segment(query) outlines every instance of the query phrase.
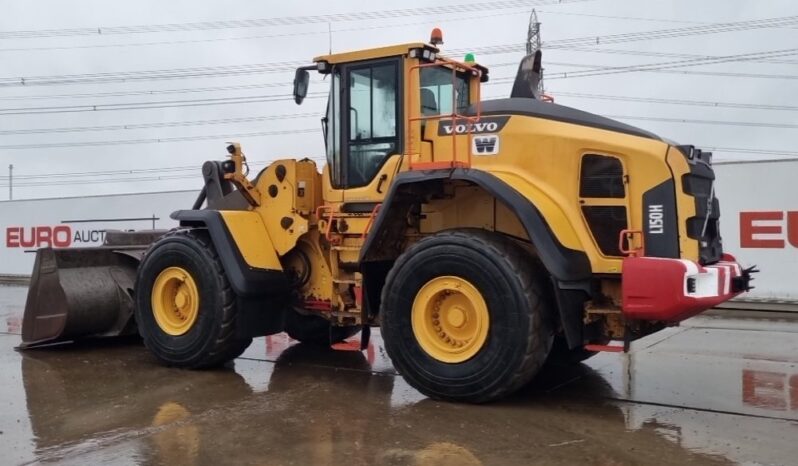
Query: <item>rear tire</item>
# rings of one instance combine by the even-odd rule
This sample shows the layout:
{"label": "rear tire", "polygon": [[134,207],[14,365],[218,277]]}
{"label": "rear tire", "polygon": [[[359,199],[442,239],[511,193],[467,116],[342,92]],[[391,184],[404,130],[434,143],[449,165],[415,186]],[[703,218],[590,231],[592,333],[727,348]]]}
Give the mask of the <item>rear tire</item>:
{"label": "rear tire", "polygon": [[[481,230],[470,229],[447,231],[422,239],[399,257],[388,275],[382,292],[381,325],[386,349],[396,367],[410,385],[431,398],[481,403],[494,400],[512,393],[530,381],[543,365],[549,352],[552,336],[547,317],[548,311],[541,283],[536,279],[528,254],[505,237]],[[418,317],[431,295],[433,332],[428,332]],[[441,341],[435,341],[435,332],[442,330]],[[460,332],[471,325],[474,332]],[[451,350],[444,345],[453,341]]]}
{"label": "rear tire", "polygon": [[[161,362],[167,365],[194,369],[220,366],[240,355],[251,344],[252,338],[240,338],[236,336],[236,320],[237,314],[236,297],[226,277],[219,258],[208,237],[202,232],[187,230],[177,230],[161,238],[146,253],[138,270],[135,291],[136,308],[135,315],[139,332],[150,352]],[[165,315],[164,306],[156,301],[168,298],[174,289],[164,288],[161,283],[170,270],[177,270],[186,275],[185,281],[194,285],[196,296],[180,300],[197,301],[191,325],[179,325],[179,321],[185,317],[177,311],[177,317]],[[178,325],[168,326],[170,320],[176,321]]]}
{"label": "rear tire", "polygon": [[286,333],[293,339],[306,344],[324,347],[328,347],[334,344],[339,343],[354,335],[360,330],[360,326],[332,326],[329,320],[317,315],[304,314],[291,310],[286,313],[285,329]]}

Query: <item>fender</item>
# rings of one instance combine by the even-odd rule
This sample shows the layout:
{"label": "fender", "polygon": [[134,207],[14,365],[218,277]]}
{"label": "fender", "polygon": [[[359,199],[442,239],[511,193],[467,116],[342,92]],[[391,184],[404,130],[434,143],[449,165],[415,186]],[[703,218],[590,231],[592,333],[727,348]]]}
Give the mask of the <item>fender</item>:
{"label": "fender", "polygon": [[[213,210],[179,210],[171,214],[171,218],[180,221],[181,227],[203,228],[207,230],[221,262],[227,277],[236,295],[240,297],[258,297],[285,294],[289,288],[289,282],[282,269],[264,227],[260,237],[259,252],[268,256],[251,259],[257,266],[248,264],[229,229],[221,212]],[[235,212],[239,214],[249,214],[259,218],[258,214],[249,212]]]}
{"label": "fender", "polygon": [[412,187],[419,184],[446,180],[458,180],[467,181],[481,187],[493,196],[507,205],[518,217],[535,247],[544,266],[558,282],[574,282],[588,279],[593,275],[588,257],[584,252],[567,248],[560,243],[535,205],[500,179],[487,172],[470,169],[455,169],[418,172],[403,172],[397,176],[389,192],[366,240],[360,256],[361,263],[375,262],[381,260],[380,254],[389,226],[391,213],[394,207],[402,202],[402,198],[412,191]]}
{"label": "fender", "polygon": [[398,254],[398,245],[392,232],[401,231],[406,225],[406,217],[413,203],[418,202],[418,191],[414,188],[421,188],[422,193],[434,183],[446,180],[460,180],[469,182],[481,187],[493,196],[504,203],[517,215],[538,253],[540,260],[551,275],[556,303],[565,337],[570,348],[580,347],[583,342],[583,327],[582,318],[585,301],[590,298],[591,288],[592,268],[585,252],[567,248],[559,242],[537,207],[529,200],[496,176],[483,171],[468,169],[455,169],[418,172],[403,172],[396,177],[361,251],[360,260],[364,283],[364,302],[368,315],[374,316],[379,312],[381,290],[386,276]]}

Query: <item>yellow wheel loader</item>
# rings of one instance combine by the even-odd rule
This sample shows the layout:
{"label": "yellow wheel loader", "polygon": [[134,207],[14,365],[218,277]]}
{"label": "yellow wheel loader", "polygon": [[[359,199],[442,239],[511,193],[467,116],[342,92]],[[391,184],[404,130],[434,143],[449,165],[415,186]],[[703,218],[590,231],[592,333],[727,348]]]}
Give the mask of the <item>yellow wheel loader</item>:
{"label": "yellow wheel loader", "polygon": [[434,40],[317,57],[295,73],[294,98],[300,105],[308,90],[310,70],[322,74],[330,90],[326,113],[322,120],[327,162],[321,170],[312,160],[276,160],[250,180],[242,148],[230,143],[227,160],[202,165],[204,185],[193,208],[172,213],[180,227],[168,232],[114,233],[100,249],[39,250],[23,322],[23,347],[93,337],[138,332],[153,355],[166,365],[189,368],[218,367],[242,353],[254,337],[285,331],[302,342],[329,346],[359,332],[365,346],[370,328],[378,325],[393,363],[410,385],[432,398],[484,403],[506,395],[530,381],[547,360],[577,362],[601,351],[628,351],[630,342],[701,312],[748,290],[752,273],[722,251],[710,153],[691,146],[672,143],[644,130],[603,117],[555,104],[536,93],[541,54],[523,58],[510,99],[481,100],[481,85],[489,79],[488,70],[469,57],[462,62],[444,57]]}

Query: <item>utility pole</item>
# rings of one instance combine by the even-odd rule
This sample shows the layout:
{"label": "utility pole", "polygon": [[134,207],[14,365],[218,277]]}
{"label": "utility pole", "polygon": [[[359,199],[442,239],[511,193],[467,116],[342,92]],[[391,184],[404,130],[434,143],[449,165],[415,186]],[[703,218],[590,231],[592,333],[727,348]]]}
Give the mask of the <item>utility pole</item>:
{"label": "utility pole", "polygon": [[[531,55],[535,53],[539,50],[541,50],[542,45],[541,32],[541,24],[538,19],[535,9],[533,9],[530,15],[528,29],[527,33],[526,50],[527,55]],[[536,95],[541,96],[544,94],[543,78],[543,70],[541,67],[540,74],[540,79],[536,91]]]}
{"label": "utility pole", "polygon": [[9,164],[9,200],[13,200],[13,168],[14,168],[13,164]]}

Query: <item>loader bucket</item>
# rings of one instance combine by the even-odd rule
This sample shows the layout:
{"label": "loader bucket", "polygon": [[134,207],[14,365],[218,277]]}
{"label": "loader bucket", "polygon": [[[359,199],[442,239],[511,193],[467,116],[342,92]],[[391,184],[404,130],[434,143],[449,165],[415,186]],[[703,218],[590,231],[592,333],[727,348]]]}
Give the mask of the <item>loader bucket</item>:
{"label": "loader bucket", "polygon": [[107,232],[105,245],[99,247],[60,249],[45,248],[37,251],[23,318],[21,348],[25,348],[92,337],[107,337],[136,333],[133,321],[133,290],[138,263],[150,243],[162,235],[163,231],[145,232]]}

